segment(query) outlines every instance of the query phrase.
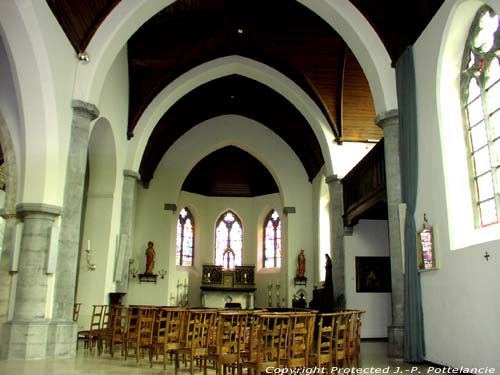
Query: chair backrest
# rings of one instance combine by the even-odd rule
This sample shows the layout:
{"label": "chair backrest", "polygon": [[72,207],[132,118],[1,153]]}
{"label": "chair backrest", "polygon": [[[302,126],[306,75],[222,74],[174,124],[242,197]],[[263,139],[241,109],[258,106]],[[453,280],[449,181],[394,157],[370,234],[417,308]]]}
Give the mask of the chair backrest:
{"label": "chair backrest", "polygon": [[215,327],[216,318],[217,314],[217,310],[205,309],[189,309],[187,315],[187,321],[185,325],[184,342],[185,347],[192,350],[201,349],[208,349],[209,341],[209,335],[211,328]]}
{"label": "chair backrest", "polygon": [[255,361],[257,356],[257,352],[258,338],[260,323],[260,316],[262,313],[262,311],[253,311],[249,316],[249,320],[247,325],[245,337],[244,341],[244,345],[245,349],[244,350],[247,354],[247,360],[251,361]]}
{"label": "chair backrest", "polygon": [[91,336],[93,335],[97,335],[99,332],[102,326],[102,319],[105,311],[107,307],[107,305],[93,305],[93,310],[91,318],[90,327],[89,331]]}
{"label": "chair backrest", "polygon": [[308,367],[308,360],[314,334],[314,325],[316,314],[307,312],[295,312],[290,314],[288,331],[287,354],[287,368]]}
{"label": "chair backrest", "polygon": [[112,305],[111,308],[110,318],[111,324],[111,330],[113,335],[117,336],[123,334],[126,328],[127,317],[128,307],[121,305]]}
{"label": "chair backrest", "polygon": [[259,326],[257,338],[256,372],[261,372],[268,368],[272,367],[276,368],[280,366],[286,357],[287,349],[289,320],[290,316],[287,314],[280,314],[271,313],[267,314],[259,314]]}
{"label": "chair backrest", "polygon": [[334,330],[333,351],[333,366],[337,367],[341,365],[346,365],[348,349],[348,341],[350,325],[350,313],[343,312],[335,314]]}
{"label": "chair backrest", "polygon": [[140,306],[128,306],[127,310],[126,325],[126,329],[124,333],[127,339],[132,337],[136,337],[137,333],[138,325],[138,320],[139,316]]}
{"label": "chair backrest", "polygon": [[156,343],[160,344],[164,344],[164,350],[165,352],[179,348],[181,345],[182,326],[184,322],[184,317],[186,314],[186,309],[175,307],[161,307],[158,312],[156,330]]}
{"label": "chair backrest", "polygon": [[104,305],[104,306],[101,319],[101,325],[100,329],[103,330],[110,330],[112,325],[112,321],[113,319],[111,315],[113,310],[111,306],[109,305]]}
{"label": "chair backrest", "polygon": [[140,307],[139,312],[137,328],[137,338],[138,346],[150,346],[152,343],[152,341],[154,326],[158,309],[155,307]]}
{"label": "chair backrest", "polygon": [[241,311],[219,311],[217,319],[216,344],[216,351],[218,355],[236,354],[238,358],[244,347],[246,331],[249,320],[249,313]]}
{"label": "chair backrest", "polygon": [[80,309],[81,307],[81,303],[76,303],[74,304],[73,317],[73,321],[78,321]]}

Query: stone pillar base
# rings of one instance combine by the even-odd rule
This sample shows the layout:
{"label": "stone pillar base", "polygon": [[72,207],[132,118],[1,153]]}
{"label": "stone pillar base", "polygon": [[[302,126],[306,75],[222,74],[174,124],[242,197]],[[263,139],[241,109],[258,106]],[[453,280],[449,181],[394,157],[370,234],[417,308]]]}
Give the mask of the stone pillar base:
{"label": "stone pillar base", "polygon": [[76,356],[76,347],[78,327],[76,323],[72,321],[52,321],[49,326],[47,349],[47,357],[56,358],[70,358]]}
{"label": "stone pillar base", "polygon": [[3,324],[0,346],[0,359],[34,359],[57,358],[68,358],[76,356],[76,343],[77,327],[74,322],[30,321],[11,321]]}
{"label": "stone pillar base", "polygon": [[388,326],[388,354],[389,358],[396,359],[403,359],[404,355],[404,326]]}

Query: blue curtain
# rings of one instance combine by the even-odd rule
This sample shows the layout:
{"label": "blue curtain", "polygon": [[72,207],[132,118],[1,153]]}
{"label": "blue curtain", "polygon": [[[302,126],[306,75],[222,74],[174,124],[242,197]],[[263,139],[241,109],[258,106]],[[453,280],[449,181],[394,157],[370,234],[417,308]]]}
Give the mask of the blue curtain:
{"label": "blue curtain", "polygon": [[417,196],[418,170],[418,156],[416,88],[413,52],[409,46],[403,53],[396,64],[396,75],[400,130],[400,155],[403,202],[407,204],[405,234],[405,312],[404,360],[411,362],[422,362],[425,354],[425,346],[420,277],[417,266],[416,228],[414,217]]}

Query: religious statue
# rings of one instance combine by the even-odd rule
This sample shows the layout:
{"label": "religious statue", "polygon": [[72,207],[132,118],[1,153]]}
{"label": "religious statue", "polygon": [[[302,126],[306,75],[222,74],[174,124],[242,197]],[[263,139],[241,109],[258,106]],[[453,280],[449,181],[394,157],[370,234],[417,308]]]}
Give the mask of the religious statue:
{"label": "religious statue", "polygon": [[326,259],[325,270],[325,279],[322,288],[314,288],[313,293],[313,298],[309,304],[309,309],[317,310],[321,313],[329,313],[334,311],[335,305],[334,292],[332,266],[332,261],[329,255],[325,254]]}
{"label": "religious statue", "polygon": [[297,269],[296,278],[299,279],[303,279],[305,275],[306,263],[304,252],[304,251],[302,248],[297,259]]}
{"label": "religious statue", "polygon": [[333,288],[333,284],[332,265],[332,261],[329,255],[325,253],[326,258],[325,271],[325,280],[323,284],[324,289],[325,288]]}
{"label": "religious statue", "polygon": [[148,246],[145,252],[146,256],[146,267],[145,274],[153,274],[153,269],[154,269],[156,253],[154,247],[153,248],[154,245],[152,241],[148,241]]}

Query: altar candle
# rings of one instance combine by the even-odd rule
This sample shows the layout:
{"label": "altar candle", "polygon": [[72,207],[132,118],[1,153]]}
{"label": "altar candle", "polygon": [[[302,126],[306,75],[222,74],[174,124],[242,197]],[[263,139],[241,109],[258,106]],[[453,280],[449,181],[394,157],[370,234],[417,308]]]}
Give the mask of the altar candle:
{"label": "altar candle", "polygon": [[279,287],[280,285],[279,279],[276,283],[276,286]]}
{"label": "altar candle", "polygon": [[87,249],[90,250],[91,249],[90,244],[90,240],[88,240],[87,243]]}

